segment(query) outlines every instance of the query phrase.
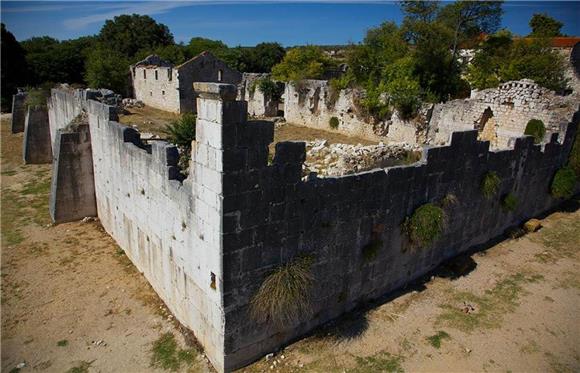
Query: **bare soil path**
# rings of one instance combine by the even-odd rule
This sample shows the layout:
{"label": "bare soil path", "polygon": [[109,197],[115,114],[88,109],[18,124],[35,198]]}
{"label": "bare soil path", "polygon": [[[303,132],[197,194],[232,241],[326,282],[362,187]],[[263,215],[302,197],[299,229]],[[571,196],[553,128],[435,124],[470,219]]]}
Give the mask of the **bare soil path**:
{"label": "bare soil path", "polygon": [[[515,240],[508,240],[442,269],[422,285],[407,289],[378,304],[351,314],[278,352],[271,360],[264,359],[242,370],[249,372],[580,372],[580,212],[577,199],[564,210],[542,219],[543,229]],[[48,193],[50,182],[50,165],[23,165],[21,159],[22,135],[10,135],[8,121],[3,119],[1,125],[1,228],[2,240],[1,263],[1,368],[3,372],[146,372],[177,371],[206,372],[212,370],[199,349],[189,346],[163,305],[144,279],[96,222],[79,222],[51,226],[48,215]],[[458,276],[458,268],[468,269]]]}

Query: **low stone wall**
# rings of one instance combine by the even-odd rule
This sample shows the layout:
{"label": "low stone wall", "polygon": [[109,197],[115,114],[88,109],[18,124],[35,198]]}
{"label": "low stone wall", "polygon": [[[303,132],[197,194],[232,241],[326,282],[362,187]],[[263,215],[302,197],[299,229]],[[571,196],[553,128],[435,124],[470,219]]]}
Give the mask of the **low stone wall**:
{"label": "low stone wall", "polygon": [[26,103],[26,99],[27,95],[24,93],[20,93],[13,95],[12,109],[11,130],[12,133],[16,133],[23,132],[25,127],[25,119],[27,111]]}
{"label": "low stone wall", "polygon": [[52,222],[61,223],[83,219],[84,217],[97,216],[91,143],[88,121],[84,123],[78,124],[69,129],[58,129],[55,144],[55,153],[53,163],[53,173],[49,205]]}
{"label": "low stone wall", "polygon": [[47,108],[45,107],[36,106],[34,107],[29,107],[26,115],[25,124],[23,146],[23,156],[25,164],[33,164],[52,163],[52,155],[51,140]]}

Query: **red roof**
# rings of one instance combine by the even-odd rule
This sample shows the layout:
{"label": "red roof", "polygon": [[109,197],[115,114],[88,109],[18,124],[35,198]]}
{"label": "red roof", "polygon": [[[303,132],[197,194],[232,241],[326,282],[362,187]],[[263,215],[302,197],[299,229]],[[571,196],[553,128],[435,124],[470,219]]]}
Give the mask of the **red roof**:
{"label": "red roof", "polygon": [[[552,37],[554,38],[550,38],[551,46],[555,48],[571,48],[580,41],[580,37]],[[524,38],[520,38],[520,40],[522,39],[528,41],[532,41],[537,38],[526,37]]]}

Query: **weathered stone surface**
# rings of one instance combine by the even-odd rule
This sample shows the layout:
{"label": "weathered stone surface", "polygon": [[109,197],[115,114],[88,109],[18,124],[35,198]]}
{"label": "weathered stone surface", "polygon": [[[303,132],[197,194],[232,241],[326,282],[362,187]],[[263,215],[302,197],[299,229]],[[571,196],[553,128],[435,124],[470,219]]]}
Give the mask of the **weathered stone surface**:
{"label": "weathered stone surface", "polygon": [[86,217],[97,216],[96,199],[95,195],[92,154],[88,119],[82,120],[78,123],[74,123],[66,129],[57,130],[57,137],[55,143],[55,154],[53,162],[53,173],[49,203],[51,217],[54,223],[59,223],[80,220]]}
{"label": "weathered stone surface", "polygon": [[534,232],[538,230],[542,227],[541,221],[537,219],[531,219],[524,223],[524,229],[528,232]]}
{"label": "weathered stone surface", "polygon": [[27,111],[26,102],[27,93],[20,93],[13,95],[12,109],[11,130],[12,133],[16,133],[23,132],[25,127],[25,120]]}
{"label": "weathered stone surface", "polygon": [[47,108],[45,107],[35,106],[37,107],[29,107],[26,115],[25,124],[23,144],[23,159],[26,164],[33,164],[52,163],[52,155],[51,138]]}
{"label": "weathered stone surface", "polygon": [[[568,127],[561,143],[554,137],[543,147],[535,146],[531,138],[518,138],[510,150],[490,151],[488,142],[477,141],[478,131],[455,132],[448,146],[428,148],[421,161],[412,165],[384,168],[338,177],[301,179],[306,148],[304,144],[293,142],[277,144],[278,155],[269,165],[268,146],[273,136],[273,123],[246,121],[247,104],[208,96],[198,98],[197,140],[193,145],[191,168],[188,178],[182,181],[176,175],[176,148],[162,142],[144,143],[138,132],[111,120],[110,107],[92,100],[77,100],[72,92],[53,91],[52,102],[56,127],[68,114],[61,111],[61,99],[80,106],[88,112],[92,144],[96,197],[99,216],[103,226],[126,252],[179,320],[193,331],[218,371],[227,371],[241,367],[366,301],[385,295],[431,270],[444,261],[503,234],[507,227],[516,226],[560,203],[549,195],[549,184],[554,174],[567,160],[580,116]],[[251,299],[269,273],[280,265],[304,253],[313,257],[311,272],[315,284],[307,296],[313,308],[312,316],[281,327],[252,319],[249,312]],[[446,207],[447,227],[440,238],[431,246],[416,250],[408,250],[400,224],[417,208],[426,203],[438,203],[452,193],[458,202]],[[501,179],[497,199],[489,200],[480,191],[481,178],[489,171],[495,171]],[[521,202],[514,211],[507,213],[501,207],[500,196],[512,192]],[[366,260],[362,249],[371,242],[381,242],[374,259]]]}

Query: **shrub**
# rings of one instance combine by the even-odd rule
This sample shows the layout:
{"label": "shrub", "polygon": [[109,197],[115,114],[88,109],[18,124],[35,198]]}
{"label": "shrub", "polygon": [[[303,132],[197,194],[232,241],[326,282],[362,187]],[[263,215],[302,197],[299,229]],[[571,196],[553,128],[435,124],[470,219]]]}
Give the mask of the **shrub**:
{"label": "shrub", "polygon": [[444,227],[444,213],[442,209],[430,203],[428,203],[421,206],[415,210],[411,217],[407,218],[404,224],[404,229],[408,237],[412,243],[420,247],[424,247],[429,245],[438,239],[442,232]]}
{"label": "shrub", "polygon": [[311,288],[313,282],[313,278],[310,272],[312,261],[312,257],[300,257],[281,266],[268,276],[264,281],[257,292],[252,299],[250,306],[251,315],[258,321],[270,321],[279,325],[285,325],[294,322],[307,315],[311,312],[311,306],[308,294]]}
{"label": "shrub", "polygon": [[558,198],[564,198],[566,199],[572,197],[574,193],[577,179],[574,171],[571,167],[567,166],[558,170],[555,175],[551,185],[551,193],[553,197]]}
{"label": "shrub", "polygon": [[579,177],[580,179],[580,131],[578,131],[575,137],[575,140],[570,153],[569,157],[569,161],[568,165],[573,169],[578,179]]}
{"label": "shrub", "polygon": [[507,193],[502,200],[502,208],[507,211],[513,211],[517,208],[518,201],[514,194],[510,193]]}
{"label": "shrub", "polygon": [[168,125],[166,127],[164,131],[167,135],[170,142],[176,145],[181,148],[191,150],[191,142],[195,140],[195,131],[196,115],[189,113],[185,113],[177,120],[173,121]]}
{"label": "shrub", "polygon": [[47,99],[50,94],[50,90],[40,88],[36,88],[29,91],[27,94],[25,102],[27,106],[34,106],[45,107],[47,104]]}
{"label": "shrub", "polygon": [[283,94],[283,90],[279,84],[268,78],[262,78],[257,81],[257,86],[261,93],[262,92],[267,99],[275,100],[279,100],[282,94]]}
{"label": "shrub", "polygon": [[485,175],[483,180],[481,184],[481,190],[485,198],[490,199],[497,193],[501,180],[495,172],[491,171]]}
{"label": "shrub", "polygon": [[337,129],[339,125],[339,121],[337,117],[334,116],[330,118],[329,123],[330,128],[335,129]]}
{"label": "shrub", "polygon": [[527,124],[525,129],[524,134],[532,136],[534,139],[534,143],[537,144],[541,143],[543,141],[546,131],[544,123],[540,120],[536,119],[531,119]]}

